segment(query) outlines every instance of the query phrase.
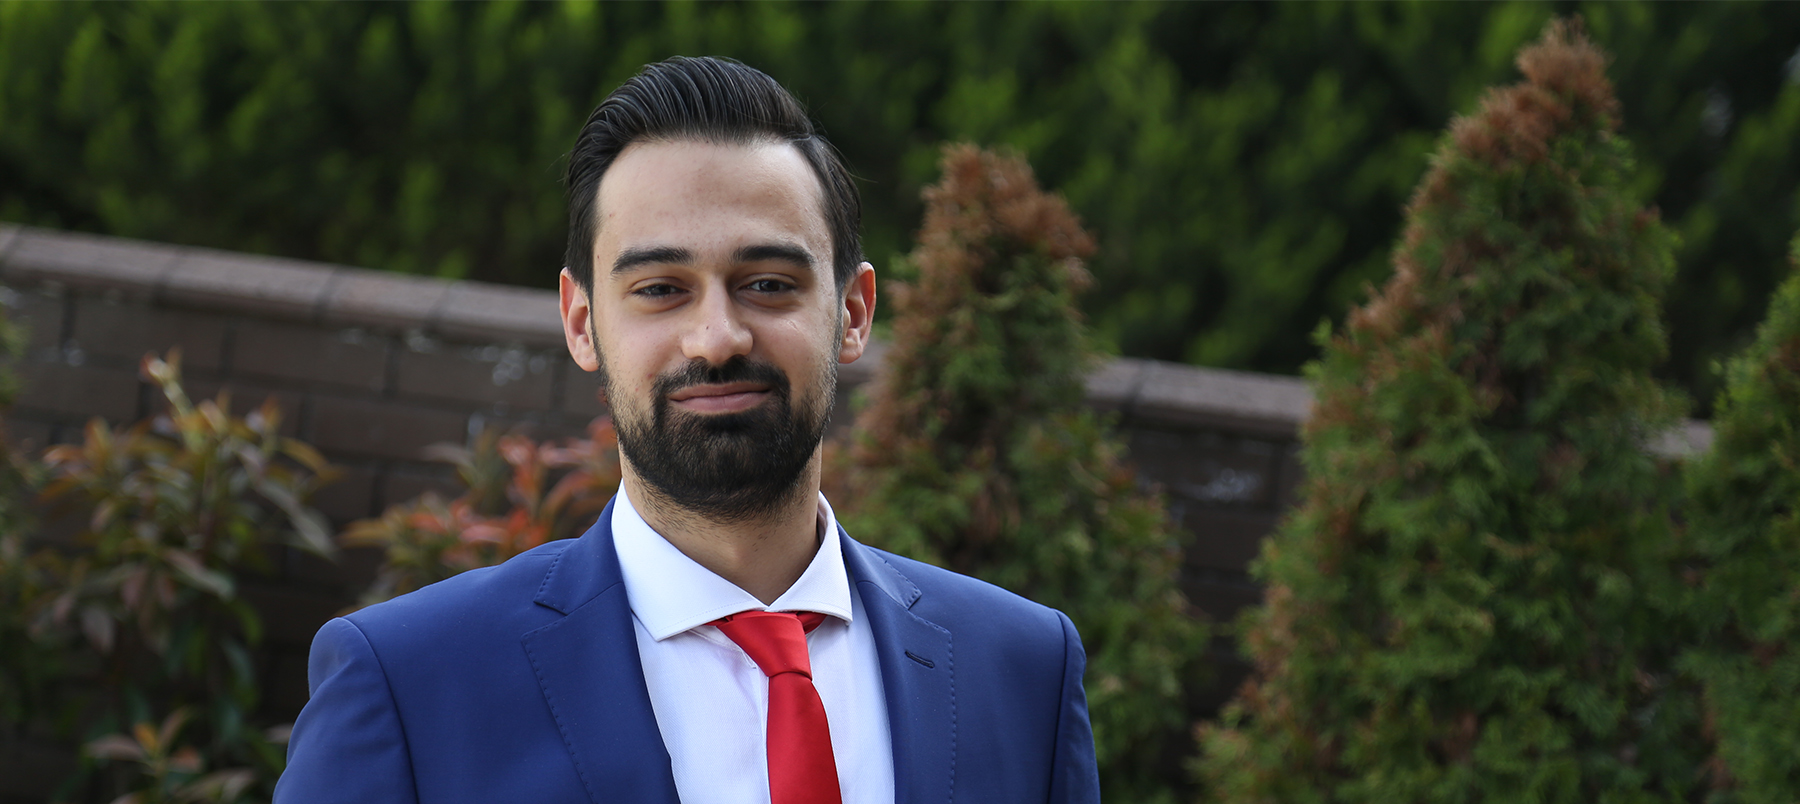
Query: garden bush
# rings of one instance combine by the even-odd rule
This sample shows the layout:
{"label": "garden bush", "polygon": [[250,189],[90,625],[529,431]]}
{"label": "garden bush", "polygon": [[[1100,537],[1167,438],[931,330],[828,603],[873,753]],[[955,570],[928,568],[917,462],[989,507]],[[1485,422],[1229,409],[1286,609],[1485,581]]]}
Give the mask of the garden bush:
{"label": "garden bush", "polygon": [[1686,634],[1676,613],[1671,507],[1680,485],[1646,447],[1676,422],[1684,403],[1651,377],[1667,350],[1658,310],[1673,273],[1671,234],[1634,196],[1633,166],[1602,55],[1576,22],[1558,21],[1517,57],[1525,82],[1491,91],[1473,114],[1453,122],[1409,208],[1390,281],[1337,332],[1321,331],[1324,358],[1309,368],[1316,404],[1303,433],[1307,480],[1299,507],[1266,544],[1253,570],[1267,585],[1266,604],[1247,617],[1244,645],[1256,668],[1221,723],[1204,728],[1201,770],[1214,800],[1229,802],[1684,802],[1698,797],[1705,754],[1696,699],[1674,667]]}
{"label": "garden bush", "polygon": [[1208,632],[1175,586],[1181,545],[1158,496],[1141,491],[1105,421],[1085,406],[1084,379],[1095,358],[1074,303],[1089,279],[1081,261],[1095,246],[1061,198],[1041,191],[1028,166],[1018,157],[954,145],[944,151],[941,182],[926,191],[926,218],[910,263],[918,281],[888,287],[893,303],[893,336],[881,378],[858,417],[851,448],[836,463],[830,495],[849,533],[870,544],[980,578],[1068,613],[1081,634],[1089,658],[1086,683],[1105,797],[1118,802],[1168,800],[1181,775],[1168,760],[1187,750],[1184,685],[1194,672]]}
{"label": "garden bush", "polygon": [[1726,389],[1715,406],[1713,450],[1688,467],[1688,529],[1696,563],[1691,579],[1695,587],[1688,609],[1701,631],[1685,663],[1704,686],[1706,726],[1716,744],[1711,781],[1717,791],[1712,801],[1770,804],[1800,800],[1800,647],[1800,239],[1791,244],[1791,274],[1775,296],[1755,343],[1728,365]]}
{"label": "garden bush", "polygon": [[[281,434],[281,414],[272,399],[245,417],[232,417],[229,396],[192,404],[181,387],[178,353],[165,360],[147,356],[141,367],[169,404],[167,414],[124,428],[91,421],[80,443],[52,447],[38,460],[10,451],[0,479],[20,494],[37,492],[51,517],[80,525],[72,543],[46,543],[21,497],[0,500],[0,547],[0,726],[82,744],[83,764],[58,795],[63,799],[143,803],[268,801],[285,761],[285,725],[258,722],[262,685],[254,653],[262,638],[261,618],[239,593],[242,584],[270,572],[270,551],[282,545],[329,557],[337,553],[327,522],[305,501],[335,473],[309,445]],[[468,490],[449,502],[433,495],[391,509],[381,518],[354,523],[338,538],[347,546],[381,546],[387,553],[378,577],[360,600],[371,604],[474,567],[493,565],[546,540],[580,535],[610,498],[619,481],[616,448],[608,419],[595,419],[586,438],[544,444],[516,435],[485,434],[472,448],[437,444],[431,454],[455,465]]]}
{"label": "garden bush", "polygon": [[[242,419],[231,415],[228,396],[192,404],[180,384],[178,353],[165,360],[147,355],[141,367],[169,404],[166,414],[117,430],[96,419],[86,427],[81,443],[51,447],[42,457],[41,497],[51,513],[78,525],[72,545],[10,539],[4,556],[8,574],[24,573],[30,584],[8,590],[0,609],[26,620],[27,634],[7,637],[28,644],[29,654],[5,656],[9,673],[21,677],[32,700],[0,713],[18,726],[48,723],[54,731],[85,743],[83,774],[63,787],[65,796],[146,804],[179,801],[235,801],[246,795],[266,800],[284,763],[283,726],[256,723],[260,692],[253,652],[262,639],[261,619],[238,592],[243,580],[270,572],[270,551],[282,545],[326,556],[333,554],[327,522],[305,501],[333,472],[312,447],[280,433],[280,413],[272,400]],[[126,762],[123,773],[106,771],[111,762]]]}
{"label": "garden bush", "polygon": [[591,421],[586,438],[568,439],[560,444],[536,442],[523,435],[485,431],[472,449],[450,444],[433,445],[428,453],[455,466],[465,492],[448,501],[430,492],[413,501],[390,507],[381,517],[353,522],[338,539],[346,547],[379,547],[385,556],[375,581],[359,602],[368,606],[477,567],[492,566],[547,541],[580,536],[593,524],[620,484],[616,436],[608,416]]}

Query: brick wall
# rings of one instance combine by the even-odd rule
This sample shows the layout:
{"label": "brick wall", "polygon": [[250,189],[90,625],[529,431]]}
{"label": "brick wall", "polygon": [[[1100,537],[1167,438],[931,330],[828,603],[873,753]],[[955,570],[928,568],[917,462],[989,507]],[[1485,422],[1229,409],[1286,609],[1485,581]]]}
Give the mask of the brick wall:
{"label": "brick wall", "polygon": [[[595,380],[566,357],[553,292],[428,278],[0,224],[0,298],[30,339],[24,357],[12,367],[23,385],[7,423],[14,438],[34,446],[78,440],[83,423],[96,415],[116,424],[143,418],[161,408],[136,368],[143,353],[180,347],[189,394],[199,399],[228,388],[240,413],[272,395],[281,403],[286,431],[319,447],[345,474],[315,501],[338,525],[432,489],[452,489],[448,468],[421,459],[424,446],[464,440],[488,426],[524,426],[540,437],[576,435],[601,411]],[[1300,380],[1125,359],[1111,361],[1090,379],[1090,398],[1096,406],[1116,412],[1141,476],[1164,487],[1187,537],[1185,582],[1196,606],[1222,621],[1259,597],[1244,568],[1292,495],[1297,478],[1292,436],[1310,401]],[[371,580],[378,555],[349,550],[336,565],[294,551],[279,558],[276,574],[247,583],[243,592],[263,612],[269,627],[265,655],[268,717],[290,719],[305,701],[305,655],[312,633]],[[41,799],[71,761],[63,750],[14,739],[0,746],[0,801]],[[842,372],[842,394],[871,379],[880,349]],[[849,418],[840,398],[839,429]]]}

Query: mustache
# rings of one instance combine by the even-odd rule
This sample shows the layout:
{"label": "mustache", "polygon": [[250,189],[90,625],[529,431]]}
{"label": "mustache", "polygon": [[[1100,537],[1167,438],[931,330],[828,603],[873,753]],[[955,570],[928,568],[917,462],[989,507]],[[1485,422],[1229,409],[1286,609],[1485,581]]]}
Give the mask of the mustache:
{"label": "mustache", "polygon": [[786,398],[790,383],[786,374],[772,364],[755,361],[738,354],[718,366],[695,360],[678,369],[659,376],[654,383],[655,399],[662,401],[675,392],[696,385],[718,385],[741,382],[747,382],[767,385],[779,398]]}

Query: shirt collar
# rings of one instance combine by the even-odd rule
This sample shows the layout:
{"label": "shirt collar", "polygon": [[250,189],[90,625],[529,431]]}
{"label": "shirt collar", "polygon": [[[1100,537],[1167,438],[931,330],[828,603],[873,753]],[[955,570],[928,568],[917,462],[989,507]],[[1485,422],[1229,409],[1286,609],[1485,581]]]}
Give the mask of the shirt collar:
{"label": "shirt collar", "polygon": [[786,611],[813,611],[835,616],[847,622],[853,620],[849,584],[834,514],[821,492],[818,504],[818,521],[821,545],[801,577],[771,604],[764,606],[757,598],[687,557],[649,526],[637,512],[622,484],[614,504],[611,525],[624,583],[632,612],[657,642],[731,614],[751,610]]}

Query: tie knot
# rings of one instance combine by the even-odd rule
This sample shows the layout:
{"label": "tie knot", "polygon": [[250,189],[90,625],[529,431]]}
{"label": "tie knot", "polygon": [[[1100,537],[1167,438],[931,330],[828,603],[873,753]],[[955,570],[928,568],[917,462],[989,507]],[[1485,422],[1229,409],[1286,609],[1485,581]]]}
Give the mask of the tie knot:
{"label": "tie knot", "polygon": [[798,673],[810,679],[810,664],[805,636],[824,620],[825,615],[814,612],[785,612],[745,611],[710,622],[750,656],[764,674],[771,678],[782,673]]}

